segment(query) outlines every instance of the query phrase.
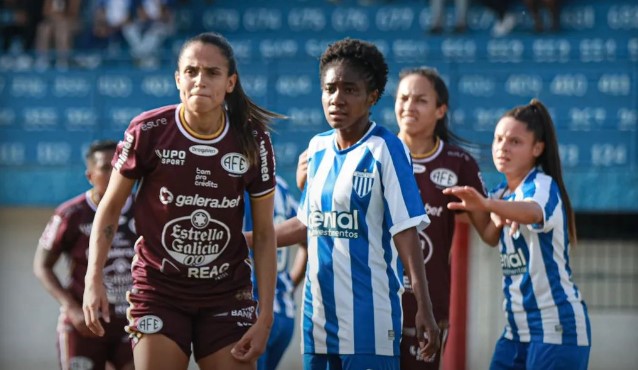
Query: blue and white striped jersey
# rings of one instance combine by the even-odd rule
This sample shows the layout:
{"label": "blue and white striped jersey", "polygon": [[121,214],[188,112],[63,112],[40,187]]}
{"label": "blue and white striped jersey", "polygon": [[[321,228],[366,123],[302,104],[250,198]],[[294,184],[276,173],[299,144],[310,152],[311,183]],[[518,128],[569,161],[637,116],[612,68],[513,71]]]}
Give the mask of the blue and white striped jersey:
{"label": "blue and white striped jersey", "polygon": [[533,169],[513,193],[508,191],[506,183],[501,183],[489,196],[510,201],[532,201],[538,203],[543,210],[544,220],[543,224],[520,225],[519,231],[511,237],[507,226],[501,231],[500,242],[500,256],[503,275],[504,309],[507,322],[503,336],[514,341],[589,346],[591,337],[590,326],[586,307],[578,289],[571,279],[571,270],[569,266],[569,254],[568,222],[557,183],[539,169]]}
{"label": "blue and white striped jersey", "polygon": [[[290,248],[277,248],[277,278],[275,290],[274,309],[274,313],[283,314],[289,318],[294,318],[295,312],[295,303],[292,295],[294,288],[289,271],[290,265]],[[274,224],[280,223],[290,218],[295,217],[297,213],[298,203],[292,196],[289,191],[288,184],[280,177],[276,175],[276,186],[274,198]],[[249,200],[245,204],[244,231],[253,231],[252,215]],[[253,271],[253,289],[255,297],[258,297],[257,285]]]}
{"label": "blue and white striped jersey", "polygon": [[302,330],[303,334],[302,343],[304,354],[365,354],[398,356],[402,324],[401,294],[403,268],[392,240],[393,235],[411,227],[424,228],[429,222],[413,174],[408,150],[398,138],[385,128],[372,123],[370,128],[356,144],[344,150],[336,148],[335,129],[318,135],[310,141],[308,151],[308,177],[297,217],[308,229],[308,262],[304,290]]}

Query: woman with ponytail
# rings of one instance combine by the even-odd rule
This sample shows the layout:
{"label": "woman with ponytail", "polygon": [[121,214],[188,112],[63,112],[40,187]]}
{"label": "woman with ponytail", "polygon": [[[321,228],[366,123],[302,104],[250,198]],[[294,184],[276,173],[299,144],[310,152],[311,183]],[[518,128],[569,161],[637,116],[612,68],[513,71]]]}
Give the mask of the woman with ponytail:
{"label": "woman with ponytail", "polygon": [[504,175],[505,181],[494,189],[487,199],[471,187],[447,188],[444,192],[458,197],[461,201],[448,203],[448,208],[490,214],[491,220],[476,228],[484,241],[493,246],[500,244],[500,257],[503,275],[504,308],[507,322],[502,337],[497,342],[490,369],[587,369],[591,344],[591,329],[586,306],[578,289],[572,281],[569,263],[569,246],[576,243],[576,230],[573,210],[563,180],[556,131],[547,109],[540,101],[534,99],[528,105],[516,107],[505,113],[496,126],[492,146],[492,157],[497,170]]}
{"label": "woman with ponytail", "polygon": [[[273,195],[275,191],[274,157],[268,130],[268,121],[279,116],[254,104],[243,91],[232,48],[225,38],[215,33],[204,33],[187,40],[180,50],[175,77],[181,103],[145,112],[133,119],[115,153],[110,184],[97,211],[91,232],[83,309],[87,325],[96,335],[104,335],[103,322],[109,322],[108,304],[101,272],[110,247],[119,237],[117,230],[120,210],[137,181],[135,222],[138,235],[132,267],[133,286],[127,295],[129,303],[127,332],[132,340],[135,369],[187,369],[191,350],[201,369],[254,369],[256,360],[264,350],[273,320],[273,302],[276,271],[275,237],[273,226]],[[249,201],[252,209],[254,249],[254,267],[259,293],[259,316],[252,296],[251,269],[247,245],[242,233],[244,203]]]}

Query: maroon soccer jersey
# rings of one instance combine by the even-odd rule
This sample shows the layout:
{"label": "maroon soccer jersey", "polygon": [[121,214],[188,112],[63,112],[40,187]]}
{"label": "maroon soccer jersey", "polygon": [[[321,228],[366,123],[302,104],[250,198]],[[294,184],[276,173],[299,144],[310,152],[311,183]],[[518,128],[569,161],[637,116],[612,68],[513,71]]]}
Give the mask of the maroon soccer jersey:
{"label": "maroon soccer jersey", "polygon": [[[64,203],[57,208],[47,225],[39,241],[39,247],[52,252],[66,254],[70,260],[70,280],[69,291],[78,302],[82,302],[84,287],[84,278],[87,270],[89,238],[97,206],[90,197],[90,192],[86,192]],[[124,317],[128,306],[126,299],[126,291],[130,289],[132,284],[131,267],[131,262],[134,255],[134,245],[136,238],[133,216],[133,201],[130,196],[122,210],[117,231],[104,268],[104,280],[111,309],[120,317]]]}
{"label": "maroon soccer jersey", "polygon": [[207,136],[197,135],[184,124],[182,105],[172,105],[145,112],[133,119],[117,149],[113,162],[114,168],[126,177],[140,180],[136,198],[136,225],[140,239],[136,248],[138,256],[132,266],[136,289],[142,291],[152,290],[156,295],[167,296],[184,303],[205,301],[212,295],[222,294],[250,284],[250,267],[247,247],[242,231],[245,190],[254,198],[268,195],[274,191],[275,184],[273,152],[269,135],[262,131],[253,131],[259,145],[258,165],[252,166],[243,154],[227,119],[218,132]]}
{"label": "maroon soccer jersey", "polygon": [[[414,173],[426,211],[431,221],[430,225],[425,229],[419,232],[419,237],[423,250],[430,295],[432,301],[434,314],[437,321],[449,318],[449,304],[451,284],[450,279],[450,253],[455,223],[455,213],[447,208],[447,204],[457,199],[442,193],[443,188],[455,186],[472,186],[482,194],[486,194],[476,161],[466,152],[460,148],[439,140],[433,153],[424,157],[412,157]],[[406,285],[406,292],[403,296],[404,316],[404,326],[413,328],[416,311],[416,303],[408,279],[404,277]]]}

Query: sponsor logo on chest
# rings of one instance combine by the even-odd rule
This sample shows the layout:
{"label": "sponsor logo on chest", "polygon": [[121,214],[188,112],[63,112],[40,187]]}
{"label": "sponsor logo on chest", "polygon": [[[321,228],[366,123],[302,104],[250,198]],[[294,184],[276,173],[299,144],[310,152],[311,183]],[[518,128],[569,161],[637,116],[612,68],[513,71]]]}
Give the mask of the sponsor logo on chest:
{"label": "sponsor logo on chest", "polygon": [[524,274],[527,270],[527,261],[522,249],[517,249],[516,252],[510,253],[501,253],[500,258],[503,274],[507,276]]}
{"label": "sponsor logo on chest", "polygon": [[204,145],[194,145],[190,147],[189,146],[189,151],[194,154],[200,156],[206,157],[210,157],[215,155],[219,152],[217,148]]}
{"label": "sponsor logo on chest", "polygon": [[239,206],[241,199],[241,195],[239,195],[235,198],[228,198],[224,195],[221,199],[215,198],[210,198],[202,196],[198,194],[186,195],[178,194],[176,197],[167,187],[163,187],[160,189],[159,198],[161,203],[165,205],[172,204],[177,207],[192,206],[196,207],[219,208],[234,208]]}
{"label": "sponsor logo on chest", "polygon": [[311,236],[324,236],[353,239],[359,237],[359,222],[358,217],[359,211],[357,210],[350,212],[345,211],[341,212],[334,211],[330,212],[323,212],[315,210],[310,212],[308,222]]}
{"label": "sponsor logo on chest", "polygon": [[174,166],[183,166],[185,162],[186,156],[186,151],[182,150],[164,149],[156,149],[155,151],[156,155],[160,158],[160,163],[162,164]]}

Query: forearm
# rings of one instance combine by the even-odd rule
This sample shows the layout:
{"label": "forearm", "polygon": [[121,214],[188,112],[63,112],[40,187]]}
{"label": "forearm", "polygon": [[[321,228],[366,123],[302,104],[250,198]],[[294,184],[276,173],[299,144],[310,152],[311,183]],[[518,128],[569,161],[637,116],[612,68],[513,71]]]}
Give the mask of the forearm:
{"label": "forearm", "polygon": [[494,213],[505,219],[527,225],[532,224],[543,222],[543,213],[541,208],[537,203],[530,201],[507,201],[499,199],[487,199],[486,203],[486,211]]}
{"label": "forearm", "polygon": [[468,211],[467,214],[470,221],[481,238],[485,243],[492,247],[498,244],[499,239],[500,235],[501,227],[496,226],[490,217],[489,213],[482,211]]}
{"label": "forearm", "polygon": [[432,305],[429,293],[429,289],[423,261],[423,255],[419,247],[419,240],[415,229],[411,228],[403,231],[395,235],[394,238],[400,257],[404,265],[412,287],[418,308],[427,312],[432,313]]}
{"label": "forearm", "polygon": [[[276,242],[277,247],[285,247],[297,244],[306,243],[307,237],[307,229],[305,225],[300,222],[297,218],[291,218],[275,226]],[[252,243],[255,245],[257,243]]]}
{"label": "forearm", "polygon": [[305,273],[307,261],[307,247],[304,243],[298,247],[296,253],[294,262],[290,272],[291,279],[294,287],[297,287],[301,282],[305,276]]}
{"label": "forearm", "polygon": [[259,319],[268,320],[272,321],[274,297],[274,290],[276,282],[276,254],[274,233],[256,233],[253,235],[255,248],[253,248],[254,266],[259,294]]}
{"label": "forearm", "polygon": [[120,214],[123,206],[130,194],[135,181],[124,177],[117,172],[113,171],[110,178],[109,185],[105,194],[100,202],[93,221],[89,243],[88,265],[86,279],[102,279],[103,269],[111,246],[117,230]]}
{"label": "forearm", "polygon": [[69,291],[62,286],[57,276],[52,269],[43,267],[36,269],[35,274],[42,284],[45,289],[60,305],[63,309],[68,310],[71,308],[79,308],[80,304],[69,292]]}
{"label": "forearm", "polygon": [[95,216],[90,237],[88,259],[87,278],[97,278],[101,279],[105,263],[117,229],[120,211],[115,207],[105,204],[105,207],[99,207]]}
{"label": "forearm", "polygon": [[426,312],[432,312],[432,305],[429,293],[429,288],[422,257],[416,253],[414,253],[410,258],[410,265],[408,269],[408,275],[410,279],[411,285],[417,304],[418,309],[423,310]]}

